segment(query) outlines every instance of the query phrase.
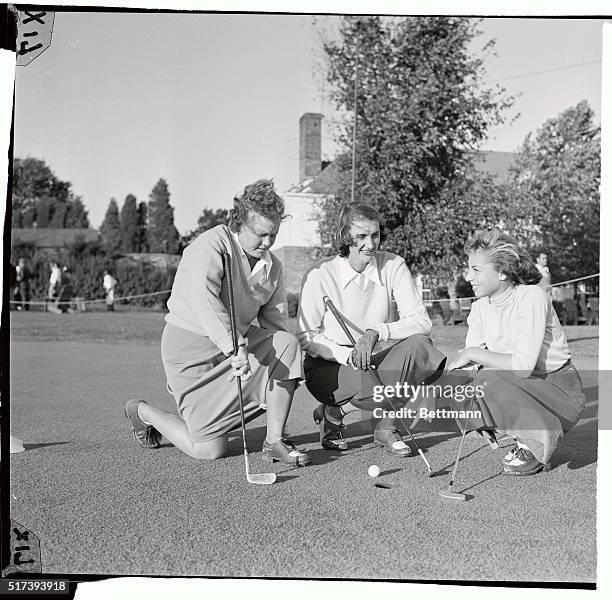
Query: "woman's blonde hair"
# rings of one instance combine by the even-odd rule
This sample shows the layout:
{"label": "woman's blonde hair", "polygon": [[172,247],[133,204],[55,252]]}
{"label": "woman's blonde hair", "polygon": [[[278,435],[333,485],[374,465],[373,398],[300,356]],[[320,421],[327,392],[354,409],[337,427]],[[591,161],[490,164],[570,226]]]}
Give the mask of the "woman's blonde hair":
{"label": "woman's blonde hair", "polygon": [[536,284],[543,278],[529,254],[520,248],[518,242],[511,236],[496,228],[489,230],[476,231],[466,242],[464,249],[467,254],[480,250],[489,251],[489,260],[498,272],[505,274],[513,285],[529,285]]}

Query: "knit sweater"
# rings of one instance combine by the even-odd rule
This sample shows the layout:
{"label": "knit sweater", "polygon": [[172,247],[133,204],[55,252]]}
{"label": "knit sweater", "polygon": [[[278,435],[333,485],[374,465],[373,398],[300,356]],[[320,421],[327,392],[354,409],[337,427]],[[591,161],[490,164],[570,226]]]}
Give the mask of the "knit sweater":
{"label": "knit sweater", "polygon": [[551,299],[541,287],[534,285],[520,285],[509,289],[495,298],[484,297],[473,303],[467,320],[468,332],[466,339],[466,347],[482,347],[494,352],[512,354],[512,370],[528,377],[532,372],[543,373],[555,371],[564,365],[571,356],[564,331],[553,308]]}
{"label": "knit sweater", "polygon": [[[228,357],[233,351],[229,310],[229,292],[223,265],[223,252],[229,252],[231,263],[235,310],[239,345],[246,345],[245,335],[255,320],[261,327],[275,331],[288,331],[287,303],[281,262],[271,252],[259,278],[249,283],[249,273],[245,272],[244,254],[233,234],[227,226],[219,225],[201,234],[184,250],[174,281],[170,298],[167,304],[169,312],[166,317],[166,321],[176,326],[209,338]],[[259,268],[257,264],[252,272]]]}

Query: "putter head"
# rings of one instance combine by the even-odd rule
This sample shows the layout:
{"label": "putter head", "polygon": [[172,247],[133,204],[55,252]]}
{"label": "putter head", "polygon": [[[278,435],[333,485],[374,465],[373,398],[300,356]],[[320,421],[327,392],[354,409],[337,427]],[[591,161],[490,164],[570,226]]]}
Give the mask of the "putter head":
{"label": "putter head", "polygon": [[276,473],[247,473],[247,481],[252,484],[265,485],[269,485],[275,483],[276,479]]}
{"label": "putter head", "polygon": [[440,489],[438,493],[441,498],[448,500],[457,501],[462,502],[468,499],[467,495],[459,492],[455,492],[450,489],[444,488],[446,489]]}

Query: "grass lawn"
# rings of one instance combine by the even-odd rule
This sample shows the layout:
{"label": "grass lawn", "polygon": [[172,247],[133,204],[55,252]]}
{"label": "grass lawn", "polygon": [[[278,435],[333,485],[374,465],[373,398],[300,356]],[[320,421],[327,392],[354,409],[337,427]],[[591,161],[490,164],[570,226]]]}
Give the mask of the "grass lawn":
{"label": "grass lawn", "polygon": [[[216,461],[195,461],[165,442],[155,451],[136,445],[122,411],[127,398],[140,398],[169,413],[177,408],[168,392],[159,352],[164,313],[122,311],[65,314],[11,312],[10,423],[13,434],[24,442],[25,451],[10,456],[10,516],[40,537],[43,573],[242,577],[276,577],[554,582],[595,582],[596,574],[597,379],[590,376],[586,382],[587,405],[579,423],[562,440],[552,459],[553,470],[533,478],[501,476],[501,459],[511,443],[507,440],[494,452],[480,438],[467,436],[455,488],[472,496],[469,502],[448,505],[437,493],[446,487],[460,440],[457,426],[448,420],[413,430],[437,476],[429,478],[419,457],[404,459],[389,456],[373,443],[371,422],[346,419],[350,451],[341,455],[322,449],[311,415],[315,402],[303,385],[296,393],[286,432],[311,455],[313,464],[304,470],[262,463],[260,451],[266,431],[264,415],[249,424],[246,431],[253,472],[273,470],[279,477],[275,486],[249,486],[245,480],[241,434],[230,435],[228,456]],[[565,328],[576,360],[597,357],[598,327],[574,326]],[[435,326],[431,337],[439,348],[447,353],[464,345],[466,326]],[[392,487],[375,488],[366,470],[374,463],[382,469],[378,480]]]}
{"label": "grass lawn", "polygon": [[[12,311],[10,327],[11,339],[17,341],[56,341],[113,343],[132,342],[158,344],[163,330],[165,313],[153,312],[118,311],[112,313],[102,312],[91,312],[57,315],[52,313],[36,312],[20,312]],[[599,335],[598,326],[589,326],[581,325],[565,327],[572,354],[584,359],[596,359],[598,355],[598,345]],[[436,346],[448,353],[463,347],[467,329],[465,325],[446,326],[434,325],[431,338]],[[295,331],[296,319],[290,319],[290,330]]]}

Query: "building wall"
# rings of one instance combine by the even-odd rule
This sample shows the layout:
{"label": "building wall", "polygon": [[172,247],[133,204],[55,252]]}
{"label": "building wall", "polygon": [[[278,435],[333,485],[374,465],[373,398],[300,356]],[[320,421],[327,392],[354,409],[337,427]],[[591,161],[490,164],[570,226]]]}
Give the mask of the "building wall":
{"label": "building wall", "polygon": [[319,205],[326,196],[321,195],[292,193],[284,193],[285,206],[286,214],[292,215],[281,224],[274,248],[279,249],[286,246],[309,247],[320,247],[320,237],[318,232],[319,212]]}

